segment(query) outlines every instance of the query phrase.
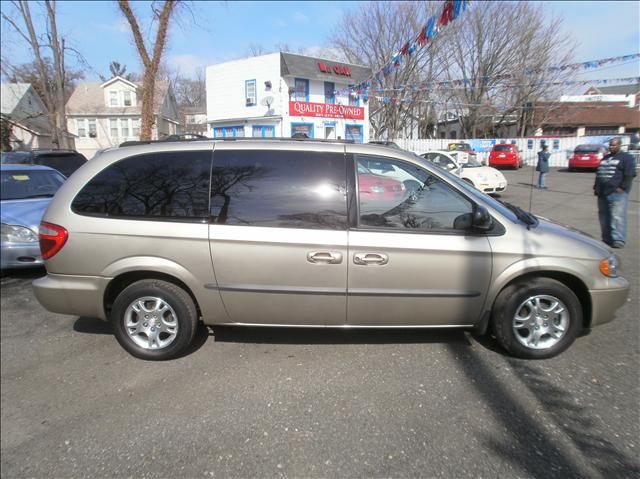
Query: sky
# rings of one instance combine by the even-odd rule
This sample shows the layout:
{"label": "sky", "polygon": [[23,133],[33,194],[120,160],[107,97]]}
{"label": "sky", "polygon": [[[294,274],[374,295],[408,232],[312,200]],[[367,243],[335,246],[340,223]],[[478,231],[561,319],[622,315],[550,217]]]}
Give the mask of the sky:
{"label": "sky", "polygon": [[[205,66],[246,56],[251,45],[259,45],[267,51],[275,51],[277,44],[286,43],[296,51],[303,48],[309,55],[327,51],[328,38],[337,22],[347,15],[357,15],[365,2],[275,2],[195,1],[193,5],[193,15],[184,12],[170,30],[169,47],[165,54],[167,63],[187,76],[192,76]],[[108,74],[108,66],[112,59],[126,65],[129,71],[140,72],[141,66],[128,25],[114,1],[70,1],[58,0],[58,31],[66,36],[68,44],[82,54],[88,65],[87,80],[98,80],[98,74]],[[543,2],[550,17],[559,15],[563,20],[563,28],[577,40],[578,46],[574,52],[576,61],[585,61],[640,52],[640,1],[591,2],[567,1],[563,2]],[[1,33],[2,55],[14,63],[31,62],[31,53],[3,20]],[[640,61],[630,64],[582,73],[580,79],[640,76]],[[132,2],[133,10],[148,20],[151,11],[147,2]],[[2,0],[0,7],[6,13],[10,12],[10,4]],[[32,14],[42,20],[38,9],[32,5]]]}

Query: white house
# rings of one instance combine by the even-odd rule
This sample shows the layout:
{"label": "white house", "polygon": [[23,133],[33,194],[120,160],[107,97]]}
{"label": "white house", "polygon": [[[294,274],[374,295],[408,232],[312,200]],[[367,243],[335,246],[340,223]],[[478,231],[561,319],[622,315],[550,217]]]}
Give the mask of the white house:
{"label": "white house", "polygon": [[20,150],[52,148],[52,126],[50,122],[48,110],[32,86],[27,83],[2,83],[0,92],[2,117],[8,120],[12,127],[10,141],[13,150]]}
{"label": "white house", "polygon": [[367,142],[369,138],[369,107],[363,100],[342,90],[371,76],[371,70],[367,67],[342,63],[324,59],[281,52],[207,66],[206,74],[207,121],[209,125],[209,135],[215,137],[289,137],[299,132],[311,138],[330,139],[352,139],[357,142]]}
{"label": "white house", "polygon": [[[115,77],[104,83],[88,82],[79,83],[66,104],[67,114],[68,130],[76,135],[76,149],[88,158],[93,157],[97,150],[119,145],[122,141],[139,140],[142,92],[142,83],[129,81],[120,77]],[[179,132],[179,115],[175,98],[167,81],[157,81],[154,99],[154,110],[155,122],[152,133],[152,139],[160,139]]]}

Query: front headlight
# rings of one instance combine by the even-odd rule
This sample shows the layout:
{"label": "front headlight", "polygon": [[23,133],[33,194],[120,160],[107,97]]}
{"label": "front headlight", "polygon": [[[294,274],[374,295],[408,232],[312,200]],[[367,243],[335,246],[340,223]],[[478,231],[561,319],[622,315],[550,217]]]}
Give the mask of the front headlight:
{"label": "front headlight", "polygon": [[22,226],[3,224],[1,226],[1,238],[2,242],[15,243],[30,243],[39,241],[38,235],[28,228]]}
{"label": "front headlight", "polygon": [[618,266],[619,266],[617,258],[615,255],[613,255],[600,261],[599,268],[601,273],[606,276],[614,278],[618,276]]}

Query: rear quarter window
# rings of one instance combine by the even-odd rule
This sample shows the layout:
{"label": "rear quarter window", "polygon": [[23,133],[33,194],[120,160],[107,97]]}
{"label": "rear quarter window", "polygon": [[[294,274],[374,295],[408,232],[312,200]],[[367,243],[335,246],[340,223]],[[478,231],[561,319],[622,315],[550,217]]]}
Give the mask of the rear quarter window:
{"label": "rear quarter window", "polygon": [[138,219],[161,220],[189,220],[205,222],[208,216],[209,196],[209,179],[212,155],[211,151],[180,151],[162,152],[133,156],[110,165],[85,185],[72,202],[72,211],[82,215]]}

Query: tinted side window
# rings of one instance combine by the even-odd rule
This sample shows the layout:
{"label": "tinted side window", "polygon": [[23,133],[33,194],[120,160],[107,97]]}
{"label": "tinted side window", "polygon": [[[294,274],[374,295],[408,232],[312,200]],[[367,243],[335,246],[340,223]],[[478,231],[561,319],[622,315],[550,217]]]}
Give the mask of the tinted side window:
{"label": "tinted side window", "polygon": [[173,151],[139,155],[125,159],[111,165],[97,175],[81,190],[72,203],[72,210],[77,213],[95,216],[124,217],[138,217],[144,219],[198,219],[204,222],[208,215],[209,193],[209,178],[212,155],[211,151]]}
{"label": "tinted side window", "polygon": [[471,202],[444,182],[427,171],[414,165],[394,160],[383,160],[397,172],[393,177],[372,174],[361,169],[360,165],[370,160],[365,156],[355,155],[359,166],[357,170],[359,208],[359,225],[366,228],[371,227],[400,230],[428,231],[433,230],[463,230],[469,227],[473,210]]}
{"label": "tinted side window", "polygon": [[44,155],[37,158],[37,163],[55,169],[68,177],[87,161],[81,154],[72,154],[70,155],[62,155],[58,156],[52,155]]}
{"label": "tinted side window", "polygon": [[290,151],[229,150],[215,152],[212,174],[211,197],[211,221],[216,224],[315,229],[347,229],[346,187],[346,167],[344,154],[338,153],[304,152]]}

